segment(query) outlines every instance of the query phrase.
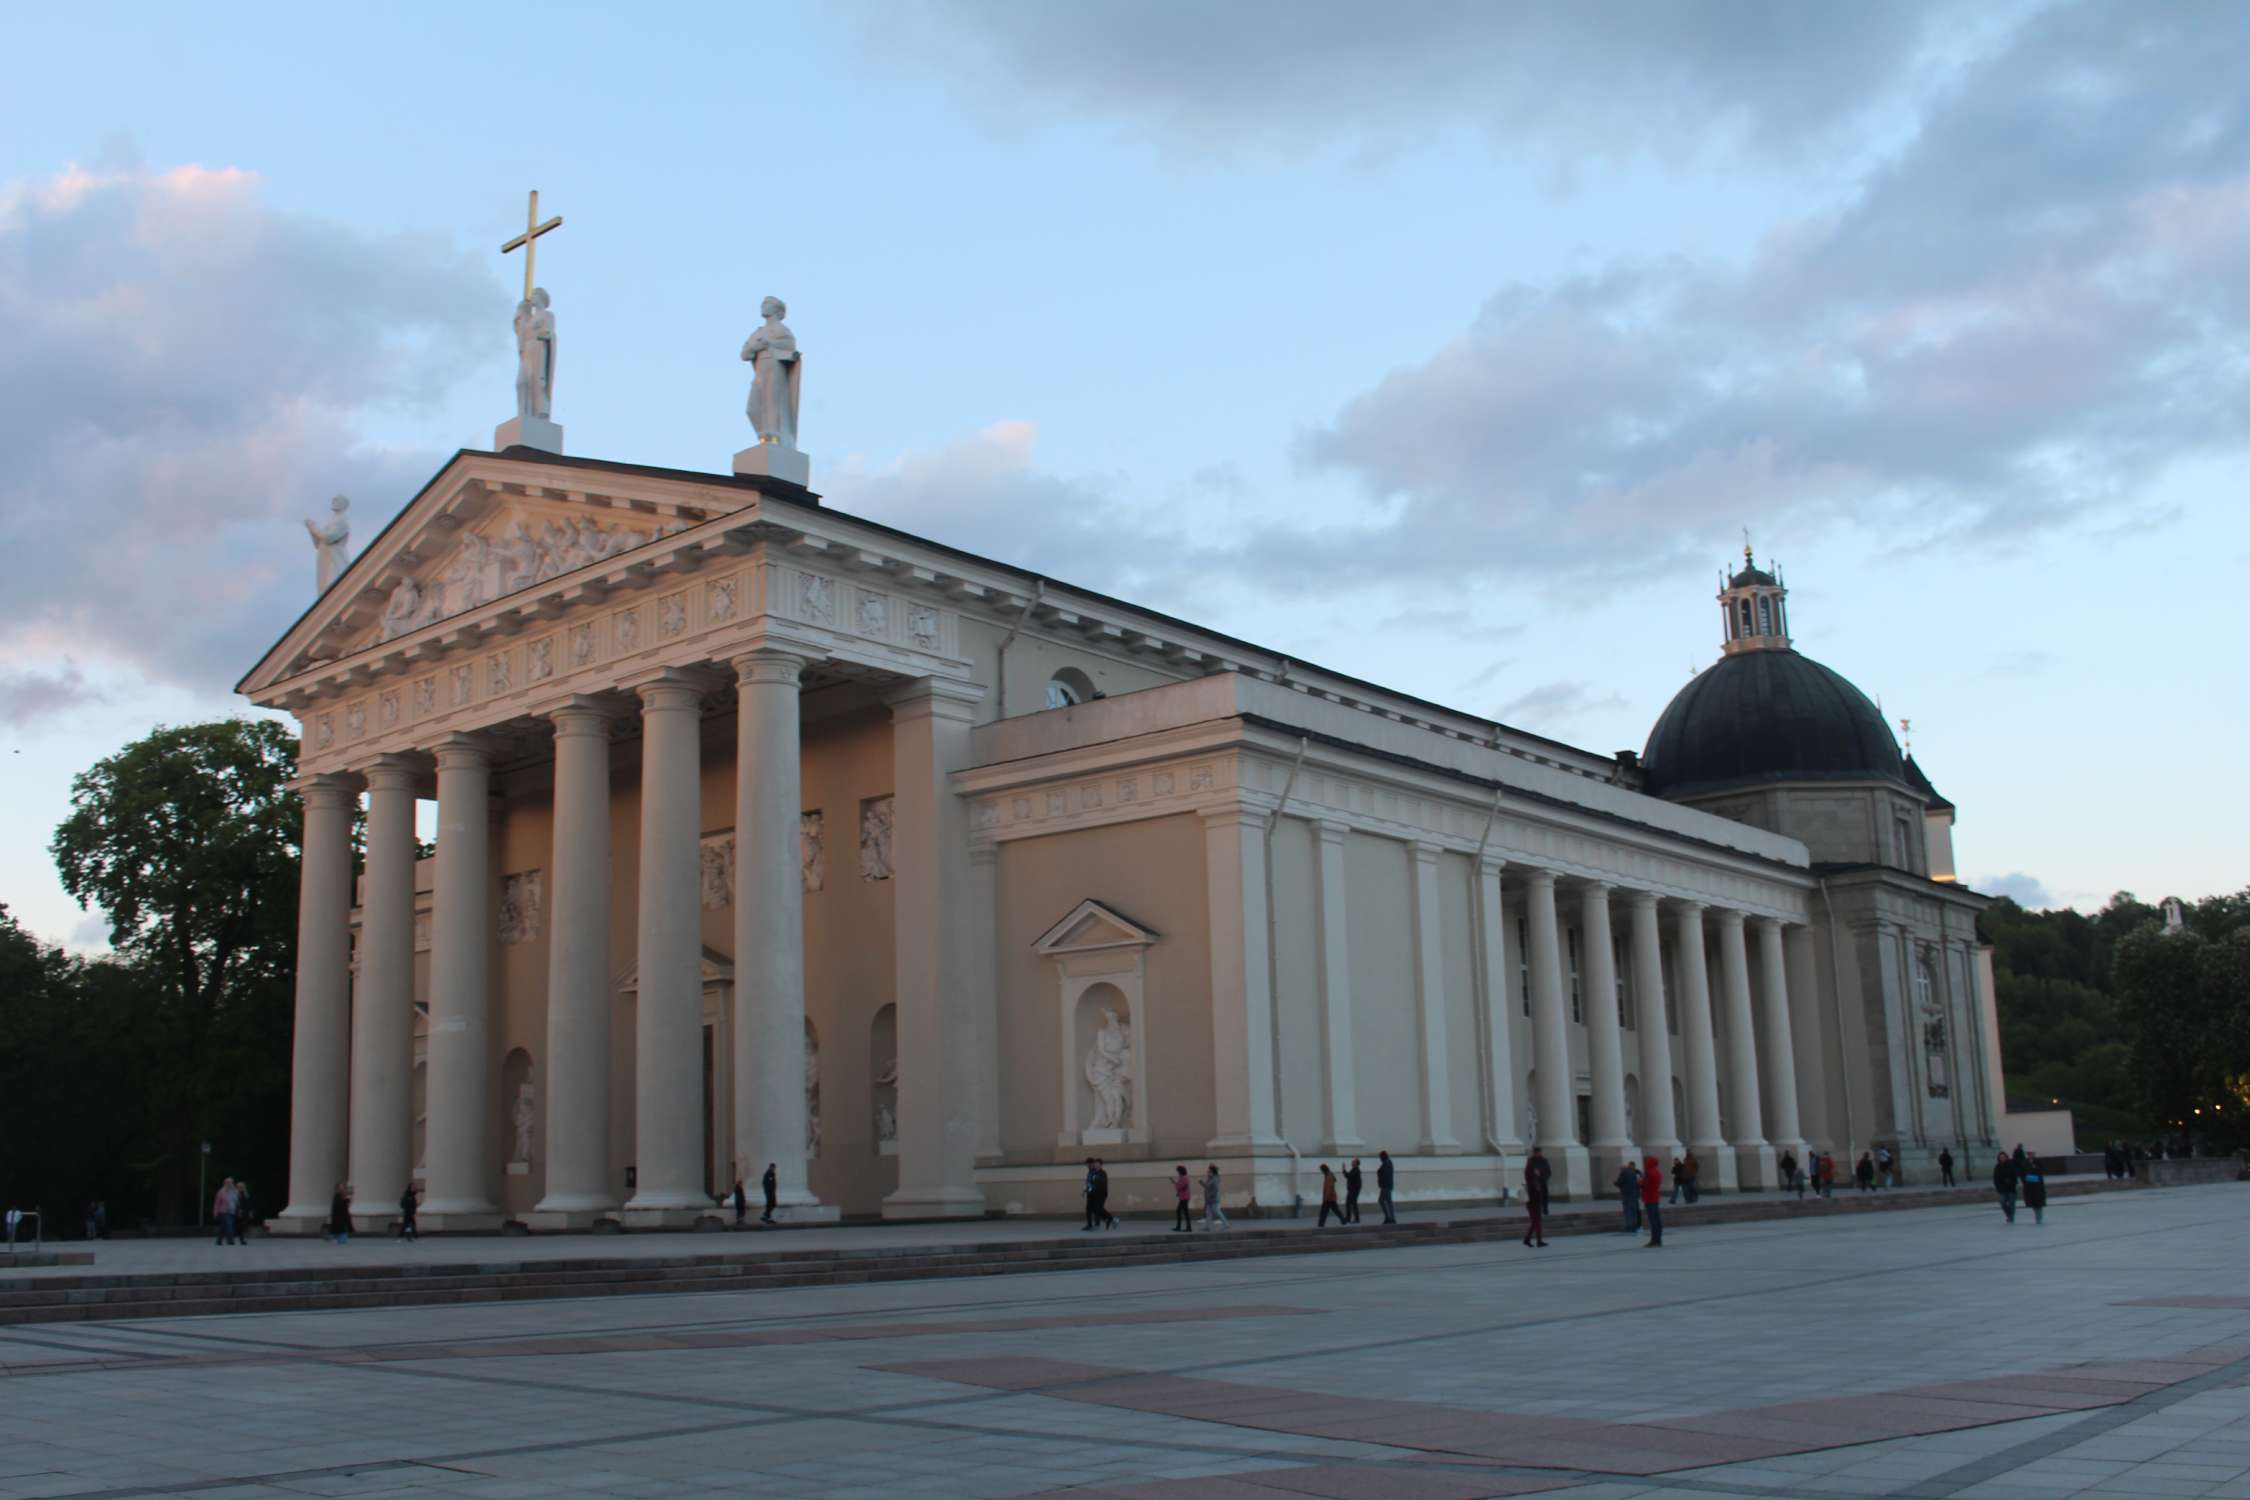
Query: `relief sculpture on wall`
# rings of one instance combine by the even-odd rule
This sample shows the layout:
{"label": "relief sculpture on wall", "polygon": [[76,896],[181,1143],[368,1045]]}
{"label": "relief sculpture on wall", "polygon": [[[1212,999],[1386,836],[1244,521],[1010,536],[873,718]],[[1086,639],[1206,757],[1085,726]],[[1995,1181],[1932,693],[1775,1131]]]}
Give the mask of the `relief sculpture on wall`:
{"label": "relief sculpture on wall", "polygon": [[519,518],[494,535],[464,533],[451,559],[436,577],[426,582],[406,577],[394,585],[384,609],[377,641],[386,641],[430,623],[456,615],[526,587],[609,558],[685,528],[686,522],[670,521],[651,529],[602,524],[584,516],[544,521],[535,535]]}

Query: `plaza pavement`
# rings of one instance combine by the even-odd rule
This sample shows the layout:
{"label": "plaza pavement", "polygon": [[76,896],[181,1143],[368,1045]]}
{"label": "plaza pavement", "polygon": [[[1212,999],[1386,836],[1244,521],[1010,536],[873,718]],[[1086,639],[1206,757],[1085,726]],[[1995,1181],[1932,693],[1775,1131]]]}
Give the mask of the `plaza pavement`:
{"label": "plaza pavement", "polygon": [[1456,1500],[1485,1495],[2042,1497],[2080,1494],[2250,1497],[2250,1281],[2239,1268],[2250,1186],[2223,1185],[2059,1199],[2045,1225],[2005,1224],[1984,1196],[1937,1208],[1683,1229],[1655,1252],[1622,1235],[1575,1236],[1536,1252],[1508,1241],[856,1287],[29,1326],[0,1334],[0,1495],[854,1496],[1128,1494],[1159,1500],[1277,1500],[1288,1495]]}

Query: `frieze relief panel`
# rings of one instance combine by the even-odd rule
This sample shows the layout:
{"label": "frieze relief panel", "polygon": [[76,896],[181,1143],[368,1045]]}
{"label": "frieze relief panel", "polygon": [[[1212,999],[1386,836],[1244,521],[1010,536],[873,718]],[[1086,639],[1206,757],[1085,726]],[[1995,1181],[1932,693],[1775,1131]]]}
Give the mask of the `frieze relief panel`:
{"label": "frieze relief panel", "polygon": [[541,516],[519,512],[502,517],[489,528],[464,532],[447,557],[419,575],[398,580],[386,601],[381,621],[368,644],[378,644],[568,573],[609,559],[686,528],[686,521],[673,520],[640,527],[588,516]]}

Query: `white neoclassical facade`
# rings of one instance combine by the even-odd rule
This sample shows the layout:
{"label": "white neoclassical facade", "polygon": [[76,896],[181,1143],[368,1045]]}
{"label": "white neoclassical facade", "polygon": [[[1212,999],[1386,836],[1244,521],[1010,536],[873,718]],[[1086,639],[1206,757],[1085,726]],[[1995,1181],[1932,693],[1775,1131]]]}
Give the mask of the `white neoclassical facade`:
{"label": "white neoclassical facade", "polygon": [[[1173,1166],[1218,1161],[1233,1201],[1285,1206],[1329,1159],[1391,1151],[1407,1202],[1493,1200],[1538,1141],[1571,1197],[1601,1191],[1623,1155],[1696,1151],[1709,1187],[1771,1184],[1782,1151],[1894,1149],[1912,1172],[1940,1149],[1989,1146],[1995,1106],[1970,894],[1949,883],[1949,805],[1845,704],[1775,721],[1766,686],[1672,706],[1642,759],[1592,754],[1296,662],[1267,649],[832,510],[785,478],[657,470],[517,448],[456,455],[251,672],[241,691],[300,720],[305,821],[288,1225],[310,1226],[348,1178],[364,1223],[385,1220],[412,1179],[431,1228],[685,1226],[774,1163],[785,1214],[921,1217],[1076,1211],[1083,1158],[1109,1163],[1113,1204],[1168,1209]],[[1729,584],[1727,653],[1681,699],[1749,662],[1793,662],[1778,584],[1748,566]],[[435,855],[420,857],[417,804],[435,799]],[[355,866],[354,811],[365,800],[364,863]]]}

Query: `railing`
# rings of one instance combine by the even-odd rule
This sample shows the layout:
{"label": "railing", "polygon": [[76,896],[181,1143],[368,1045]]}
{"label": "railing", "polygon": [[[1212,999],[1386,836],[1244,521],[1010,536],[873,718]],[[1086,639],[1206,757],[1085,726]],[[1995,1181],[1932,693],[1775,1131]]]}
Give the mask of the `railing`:
{"label": "railing", "polygon": [[12,1251],[19,1242],[24,1224],[28,1222],[33,1226],[34,1239],[32,1248],[36,1251],[43,1250],[43,1214],[39,1209],[18,1212],[14,1221],[7,1226],[7,1245]]}

